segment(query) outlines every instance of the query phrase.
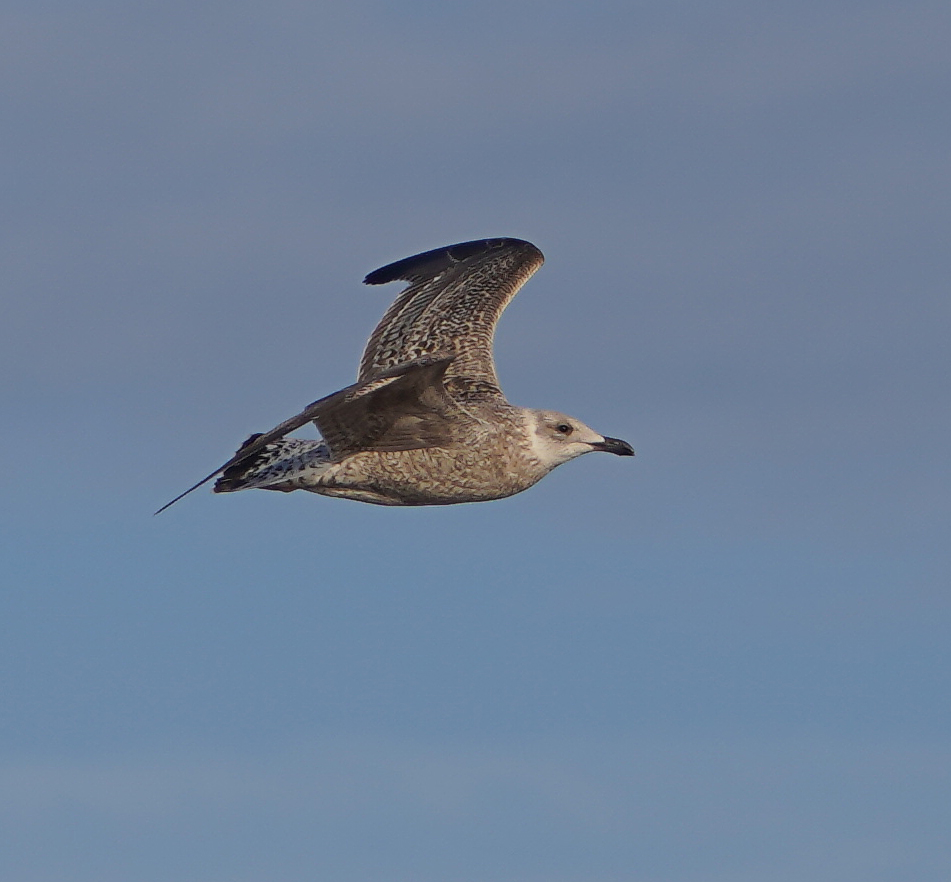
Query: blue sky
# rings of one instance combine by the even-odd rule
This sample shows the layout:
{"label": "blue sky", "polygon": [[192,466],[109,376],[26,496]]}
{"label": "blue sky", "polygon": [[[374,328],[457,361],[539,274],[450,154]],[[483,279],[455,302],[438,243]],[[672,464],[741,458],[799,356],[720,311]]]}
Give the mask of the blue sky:
{"label": "blue sky", "polygon": [[[5,877],[18,882],[263,882],[267,879],[410,882],[943,882],[951,872],[951,765],[948,400],[951,12],[944,3],[347,3],[9,3],[0,14],[0,95],[4,119],[0,404],[8,438],[0,517],[0,831]],[[461,240],[506,234],[535,241],[548,260],[507,311],[497,335],[498,372],[513,403],[560,409],[635,445],[635,460],[593,455],[565,466],[527,493],[494,504],[415,510],[384,509],[304,494],[194,494],[156,519],[150,513],[230,455],[239,441],[352,381],[364,340],[398,289],[362,287],[365,272],[411,253]]]}

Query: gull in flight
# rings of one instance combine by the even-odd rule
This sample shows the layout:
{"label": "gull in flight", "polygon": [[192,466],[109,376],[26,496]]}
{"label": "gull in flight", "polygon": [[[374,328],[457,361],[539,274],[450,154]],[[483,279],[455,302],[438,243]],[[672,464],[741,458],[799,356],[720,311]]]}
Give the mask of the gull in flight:
{"label": "gull in flight", "polygon": [[[495,371],[492,347],[495,327],[504,308],[545,259],[540,250],[528,242],[510,237],[459,243],[403,259],[370,273],[364,282],[374,285],[401,280],[409,283],[387,311],[366,345],[355,384],[317,401],[268,432],[251,435],[229,461],[160,509],[158,513],[218,475],[214,493],[256,488],[288,492],[299,490],[382,505],[439,505],[492,500],[513,495],[532,486],[558,465],[595,450],[629,457],[635,452],[627,442],[600,434],[577,419],[558,412],[513,406],[504,398]],[[320,432],[321,440],[287,438],[288,434],[312,421]]]}

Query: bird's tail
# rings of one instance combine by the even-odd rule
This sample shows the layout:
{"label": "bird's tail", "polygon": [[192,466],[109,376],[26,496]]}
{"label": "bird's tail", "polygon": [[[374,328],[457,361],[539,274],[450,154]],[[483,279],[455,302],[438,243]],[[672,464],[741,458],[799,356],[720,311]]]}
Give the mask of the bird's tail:
{"label": "bird's tail", "polygon": [[[225,470],[214,486],[214,492],[219,493],[255,488],[289,491],[313,484],[316,478],[330,463],[329,449],[324,441],[285,438],[271,443],[248,458],[237,462]],[[238,454],[261,435],[257,434],[247,439],[238,450]]]}

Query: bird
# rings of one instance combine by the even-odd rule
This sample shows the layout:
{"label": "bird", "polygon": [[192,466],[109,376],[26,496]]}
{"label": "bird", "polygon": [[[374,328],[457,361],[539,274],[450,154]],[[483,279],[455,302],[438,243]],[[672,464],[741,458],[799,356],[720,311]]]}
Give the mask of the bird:
{"label": "bird", "polygon": [[[389,264],[368,274],[363,282],[372,286],[398,281],[408,282],[376,327],[363,352],[356,383],[312,403],[268,432],[252,434],[226,463],[158,510],[156,515],[215,477],[215,494],[255,488],[288,492],[299,490],[386,506],[442,505],[496,500],[525,491],[562,463],[596,450],[631,457],[635,450],[626,441],[598,433],[579,420],[556,411],[510,405],[501,389],[494,366],[493,341],[496,325],[505,307],[545,260],[534,244],[517,238],[489,238],[437,248]],[[315,424],[322,438],[316,440],[286,437],[309,422]]]}

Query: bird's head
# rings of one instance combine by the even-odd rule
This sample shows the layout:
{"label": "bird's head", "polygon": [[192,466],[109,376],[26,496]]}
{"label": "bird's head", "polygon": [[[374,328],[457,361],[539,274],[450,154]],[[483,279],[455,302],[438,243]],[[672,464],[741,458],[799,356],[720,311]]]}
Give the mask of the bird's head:
{"label": "bird's head", "polygon": [[594,451],[602,451],[624,456],[634,456],[634,451],[630,444],[622,440],[601,435],[577,419],[558,412],[546,410],[530,410],[529,415],[532,451],[539,461],[550,469],[581,455]]}

